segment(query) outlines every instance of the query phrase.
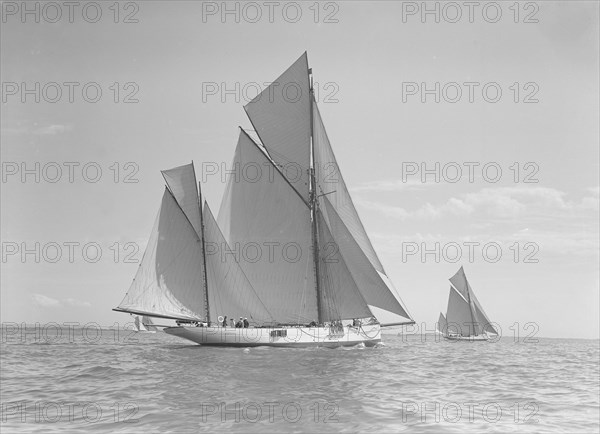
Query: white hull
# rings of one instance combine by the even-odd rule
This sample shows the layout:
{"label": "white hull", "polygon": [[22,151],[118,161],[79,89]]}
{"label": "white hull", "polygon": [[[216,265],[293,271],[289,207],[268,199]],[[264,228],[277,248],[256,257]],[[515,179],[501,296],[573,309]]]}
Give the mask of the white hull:
{"label": "white hull", "polygon": [[262,346],[285,347],[307,347],[312,346],[333,348],[343,346],[354,346],[362,343],[369,347],[381,342],[381,332],[379,324],[356,327],[347,326],[337,329],[326,327],[298,327],[246,328],[204,327],[183,326],[165,328],[164,332],[202,345],[215,346],[228,346],[249,347]]}
{"label": "white hull", "polygon": [[461,341],[467,341],[471,342],[480,341],[487,341],[491,338],[487,335],[462,336],[458,335],[443,335],[444,338],[448,340]]}

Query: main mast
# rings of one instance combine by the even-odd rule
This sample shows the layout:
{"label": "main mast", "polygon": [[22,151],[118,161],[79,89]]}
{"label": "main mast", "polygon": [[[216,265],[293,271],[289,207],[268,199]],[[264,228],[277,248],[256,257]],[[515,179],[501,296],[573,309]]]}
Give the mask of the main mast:
{"label": "main mast", "polygon": [[[210,311],[209,306],[208,285],[207,276],[206,261],[205,240],[204,219],[202,209],[202,201],[201,186],[201,182],[198,182],[198,203],[200,214],[200,223],[201,233],[202,251],[203,267],[204,289],[205,305],[205,309],[206,319],[209,326],[210,324]],[[195,176],[195,168],[194,170],[194,178]]]}
{"label": "main mast", "polygon": [[313,129],[313,107],[314,93],[312,75],[312,69],[308,69],[310,83],[309,97],[310,109],[310,143],[309,194],[309,202],[310,206],[312,223],[311,227],[312,231],[313,255],[315,275],[315,283],[317,302],[317,321],[320,326],[323,321],[321,298],[319,259],[318,227],[317,216],[317,209],[318,205],[315,172],[315,159]]}
{"label": "main mast", "polygon": [[467,295],[467,299],[469,306],[469,308],[471,315],[473,327],[473,334],[475,335],[477,334],[476,325],[475,315],[473,307],[473,304],[471,300],[469,286],[465,275],[466,289]]}

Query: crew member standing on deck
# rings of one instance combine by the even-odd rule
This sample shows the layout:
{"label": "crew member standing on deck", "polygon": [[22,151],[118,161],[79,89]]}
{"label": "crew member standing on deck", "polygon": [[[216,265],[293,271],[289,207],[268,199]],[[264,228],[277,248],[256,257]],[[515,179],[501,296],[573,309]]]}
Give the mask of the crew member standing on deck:
{"label": "crew member standing on deck", "polygon": [[247,318],[244,318],[243,323],[244,328],[248,328],[249,326],[249,322]]}
{"label": "crew member standing on deck", "polygon": [[224,318],[222,322],[222,327],[227,327],[227,316],[224,316]]}

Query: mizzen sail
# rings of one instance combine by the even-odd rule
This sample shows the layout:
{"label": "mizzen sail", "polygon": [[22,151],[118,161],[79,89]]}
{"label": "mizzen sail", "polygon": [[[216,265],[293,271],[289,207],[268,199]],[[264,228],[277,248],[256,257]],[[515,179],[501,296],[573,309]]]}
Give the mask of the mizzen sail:
{"label": "mizzen sail", "polygon": [[203,318],[204,306],[202,294],[204,280],[202,265],[202,244],[195,230],[170,191],[165,188],[160,209],[143,257],[133,282],[117,310],[134,313],[178,319],[197,320]]}

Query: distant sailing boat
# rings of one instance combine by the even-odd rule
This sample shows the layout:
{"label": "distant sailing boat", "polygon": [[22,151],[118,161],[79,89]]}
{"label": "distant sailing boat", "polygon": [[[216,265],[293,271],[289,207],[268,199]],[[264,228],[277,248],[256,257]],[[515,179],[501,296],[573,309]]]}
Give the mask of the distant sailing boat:
{"label": "distant sailing boat", "polygon": [[455,275],[450,280],[451,284],[446,318],[441,312],[438,323],[438,330],[446,339],[453,340],[486,341],[490,339],[492,335],[498,335],[498,333],[485,313],[466,278],[463,268],[462,266]]}
{"label": "distant sailing boat", "polygon": [[153,323],[152,319],[147,316],[142,316],[136,315],[134,321],[134,326],[137,332],[142,332],[155,333],[158,329]]}
{"label": "distant sailing boat", "polygon": [[[362,225],[340,172],[315,100],[306,52],[289,69],[244,107],[258,137],[257,141],[241,128],[232,168],[217,219],[203,200],[192,163],[162,172],[166,185],[159,213],[137,274],[123,301],[113,310],[177,320],[178,326],[165,328],[164,332],[205,345],[258,346],[344,346],[360,344],[373,345],[381,341],[381,326],[414,323],[385,272]],[[250,328],[231,327],[227,322],[240,316],[249,319]],[[383,312],[392,321],[382,325],[375,317]]]}

